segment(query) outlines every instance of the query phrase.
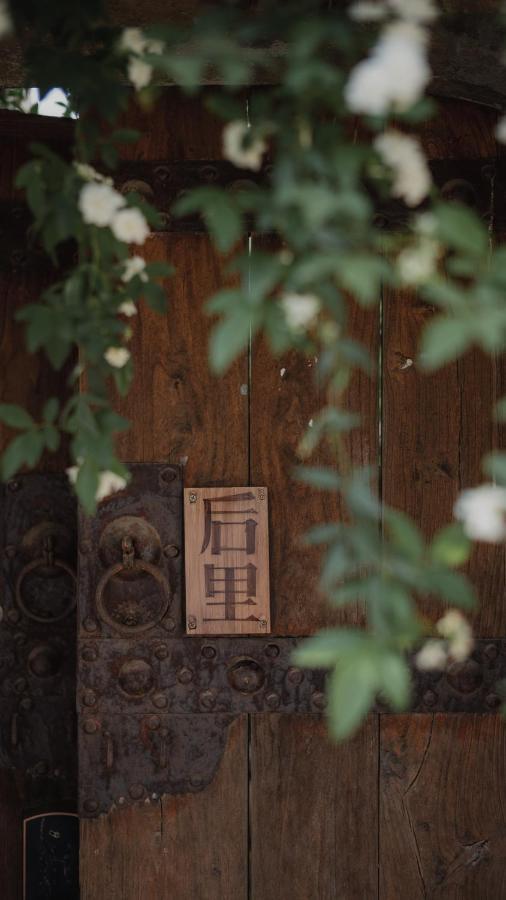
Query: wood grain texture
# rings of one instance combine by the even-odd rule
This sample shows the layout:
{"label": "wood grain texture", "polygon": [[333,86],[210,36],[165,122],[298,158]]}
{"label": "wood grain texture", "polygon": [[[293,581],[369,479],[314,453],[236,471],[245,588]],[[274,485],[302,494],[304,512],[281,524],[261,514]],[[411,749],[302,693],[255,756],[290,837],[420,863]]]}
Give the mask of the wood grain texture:
{"label": "wood grain texture", "polygon": [[225,263],[214,250],[206,235],[153,235],[143,249],[146,260],[170,261],[176,268],[176,274],[166,282],[168,305],[164,316],[142,305],[133,325],[134,334],[130,345],[135,371],[133,384],[127,397],[116,401],[116,408],[133,423],[130,430],[118,436],[117,448],[122,459],[132,461],[165,461],[185,464],[185,483],[196,485],[242,484],[248,482],[248,397],[241,393],[241,386],[248,382],[248,365],[245,355],[235,362],[223,378],[216,378],[209,370],[207,349],[211,323],[203,308],[205,301],[226,282]]}
{"label": "wood grain texture", "polygon": [[[322,444],[308,461],[301,459],[297,448],[312,419],[328,403],[318,375],[317,360],[292,351],[274,358],[266,341],[262,339],[254,342],[252,350],[250,415],[251,477],[253,484],[267,484],[271,493],[270,514],[272,631],[278,634],[306,634],[336,622],[352,624],[362,621],[363,616],[358,604],[351,604],[346,609],[332,610],[318,588],[321,555],[319,549],[304,547],[302,537],[314,524],[342,519],[343,511],[339,498],[328,492],[311,489],[293,479],[294,468],[304,462],[337,468],[339,462],[327,445]],[[376,471],[378,464],[378,413],[376,372],[372,377],[356,371],[343,400],[344,409],[361,414],[363,425],[345,435],[343,442],[345,452],[355,467],[370,465]],[[379,346],[379,322],[376,310],[364,310],[351,302],[349,317],[349,334],[364,345],[376,365]],[[268,246],[268,239],[255,238],[257,242]]]}
{"label": "wood grain texture", "polygon": [[186,630],[189,635],[205,634],[224,635],[236,634],[265,635],[270,632],[268,501],[268,490],[264,487],[251,488],[245,487],[205,488],[198,490],[189,487],[184,490],[185,567],[186,603]]}
{"label": "wood grain texture", "polygon": [[97,820],[81,820],[81,900],[247,900],[247,717],[241,716],[230,725],[226,748],[218,772],[210,786],[201,792],[176,796],[169,796],[138,807],[113,811]]}
{"label": "wood grain texture", "polygon": [[[410,514],[429,536],[453,520],[453,506],[459,492],[485,480],[480,463],[485,453],[500,446],[503,439],[493,418],[493,407],[500,390],[501,364],[474,349],[456,362],[428,376],[417,364],[418,350],[423,328],[438,311],[420,300],[414,292],[386,290],[384,294],[383,357],[383,460],[382,477],[384,501]],[[495,156],[494,113],[468,103],[448,101],[442,104],[439,116],[424,127],[422,137],[428,156],[433,159],[455,159],[458,172],[458,159],[491,158]],[[473,623],[478,636],[501,636],[506,629],[506,615],[504,602],[505,548],[481,544],[474,549],[469,571],[482,602]],[[431,618],[440,615],[441,603],[427,599],[422,606]]]}
{"label": "wood grain texture", "polygon": [[251,806],[251,894],[253,900],[371,900],[377,896],[377,717],[371,716],[357,735],[344,745],[330,744],[324,720],[314,717],[294,717],[272,714],[252,717],[250,802]]}
{"label": "wood grain texture", "polygon": [[506,854],[506,725],[500,717],[491,715],[430,715],[382,716],[381,721],[380,811],[380,900],[422,900],[429,897],[435,900],[496,900],[505,896],[504,861]]}

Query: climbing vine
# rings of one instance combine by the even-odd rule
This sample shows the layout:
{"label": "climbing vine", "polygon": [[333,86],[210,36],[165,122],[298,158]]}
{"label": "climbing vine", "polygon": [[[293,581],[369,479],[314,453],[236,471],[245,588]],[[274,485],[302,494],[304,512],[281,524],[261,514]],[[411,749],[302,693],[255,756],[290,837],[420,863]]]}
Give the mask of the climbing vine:
{"label": "climbing vine", "polygon": [[[144,262],[139,250],[157,221],[157,212],[136,194],[121,195],[113,185],[119,145],[138,140],[139,134],[116,124],[129,102],[128,82],[144,108],[153,104],[162,83],[170,82],[191,95],[210,79],[223,85],[207,102],[223,120],[223,156],[241,169],[268,172],[259,184],[232,194],[216,186],[195,188],[175,204],[174,215],[199,212],[218,250],[230,252],[247,231],[276,233],[278,248],[236,252],[231,265],[239,283],[208,298],[208,311],[220,318],[209,343],[210,366],[220,374],[247,345],[252,334],[264,333],[275,354],[293,348],[318,358],[318,379],[325,385],[327,401],[315,414],[298,448],[304,463],[293,475],[318,490],[340,493],[346,514],[341,521],[321,523],[305,539],[322,547],[321,587],[334,607],[363,600],[368,623],[364,629],[330,629],[307,641],[296,653],[300,665],[329,667],[329,723],[337,739],[350,735],[379,695],[398,711],[409,705],[411,680],[407,656],[414,651],[419,668],[439,668],[468,657],[473,645],[471,629],[462,613],[475,605],[474,589],[458,568],[468,560],[472,540],[500,542],[506,538],[506,454],[489,454],[484,461],[485,483],[462,493],[455,507],[456,520],[428,541],[408,515],[380,504],[371,470],[357,468],[346,455],[343,435],[361,422],[346,406],[346,390],[355,368],[371,372],[375,361],[348,330],[350,293],[365,308],[378,303],[383,285],[412,287],[439,310],[423,333],[418,365],[431,372],[477,345],[490,355],[503,351],[506,340],[506,248],[491,249],[486,225],[474,211],[439,196],[415,130],[436,108],[426,93],[431,77],[428,56],[431,29],[440,14],[434,0],[376,0],[332,8],[314,0],[265,0],[252,15],[232,2],[208,9],[188,26],[158,24],[141,29],[113,27],[102,0],[62,0],[48,4],[21,0],[0,4],[0,35],[14,32],[24,51],[25,86],[4,94],[3,103],[23,110],[24,89],[37,84],[42,95],[57,85],[65,90],[69,113],[78,114],[73,160],[65,159],[40,143],[16,177],[33,215],[33,232],[55,264],[60,264],[70,244],[77,247],[77,262],[36,301],[20,310],[29,351],[42,350],[59,370],[78,349],[79,363],[70,374],[71,398],[63,405],[51,397],[35,420],[20,406],[0,405],[0,419],[19,432],[1,458],[2,477],[8,479],[23,465],[35,466],[44,450],[55,451],[63,434],[68,434],[74,463],[67,473],[86,512],[128,481],[128,472],[114,453],[114,435],[129,424],[110,407],[109,384],[127,392],[132,373],[130,321],[141,297],[162,313],[167,301],[159,279],[171,276],[170,265]],[[377,219],[378,204],[393,198],[402,205],[408,223],[401,233],[386,234]],[[429,593],[452,607],[433,627],[422,618],[416,597]],[[327,468],[311,466],[311,456],[322,441],[331,443],[336,464]],[[266,85],[252,95],[245,119],[243,93],[249,82]],[[506,419],[506,399],[497,404],[496,418]],[[506,139],[506,122],[498,122],[498,139]]]}

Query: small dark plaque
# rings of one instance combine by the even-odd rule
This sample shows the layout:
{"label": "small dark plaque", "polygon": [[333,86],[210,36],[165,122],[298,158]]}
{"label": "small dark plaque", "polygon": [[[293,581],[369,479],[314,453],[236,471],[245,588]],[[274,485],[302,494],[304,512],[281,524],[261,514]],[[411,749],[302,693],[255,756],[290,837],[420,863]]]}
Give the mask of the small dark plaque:
{"label": "small dark plaque", "polygon": [[24,820],[24,863],[23,896],[24,900],[78,900],[79,896],[79,820],[77,814],[59,812],[39,815]]}

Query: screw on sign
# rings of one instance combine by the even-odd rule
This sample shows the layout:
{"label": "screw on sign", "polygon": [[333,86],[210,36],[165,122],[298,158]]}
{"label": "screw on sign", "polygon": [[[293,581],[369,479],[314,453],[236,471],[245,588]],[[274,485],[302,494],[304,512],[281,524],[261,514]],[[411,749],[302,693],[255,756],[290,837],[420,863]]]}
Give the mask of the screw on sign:
{"label": "screw on sign", "polygon": [[270,618],[267,494],[266,488],[199,488],[186,490],[185,521],[185,542],[187,601],[187,631],[200,634],[264,634],[268,631]]}

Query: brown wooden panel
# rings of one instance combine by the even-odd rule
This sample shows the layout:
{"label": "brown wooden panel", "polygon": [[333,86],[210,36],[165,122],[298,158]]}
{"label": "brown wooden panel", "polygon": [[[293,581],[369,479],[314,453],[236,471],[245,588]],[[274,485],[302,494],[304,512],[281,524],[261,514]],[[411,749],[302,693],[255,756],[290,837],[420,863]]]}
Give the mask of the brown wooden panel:
{"label": "brown wooden panel", "polygon": [[191,485],[239,484],[248,482],[248,399],[240,389],[248,380],[247,360],[244,356],[231,367],[224,378],[217,379],[209,371],[207,350],[211,321],[203,309],[203,304],[225,281],[224,264],[205,235],[153,235],[143,249],[146,260],[170,261],[176,268],[176,274],[167,281],[168,307],[164,316],[153,312],[143,305],[132,325],[134,333],[130,346],[135,368],[134,382],[127,397],[117,401],[116,408],[132,422],[132,428],[118,437],[118,452],[123,459],[133,461],[166,461],[186,464],[185,481]]}
{"label": "brown wooden panel", "polygon": [[377,717],[371,716],[358,734],[343,746],[329,743],[324,720],[314,717],[292,717],[271,714],[252,717],[251,772],[251,900],[371,900],[377,896]]}
{"label": "brown wooden panel", "polygon": [[[493,405],[499,390],[500,368],[497,362],[474,349],[457,362],[428,376],[416,363],[420,338],[424,327],[437,310],[421,301],[413,292],[387,290],[384,294],[384,332],[382,485],[384,501],[412,515],[428,536],[452,521],[454,502],[460,490],[484,481],[481,465],[483,454],[499,446],[499,431],[493,419]],[[455,159],[455,177],[458,177],[458,160],[495,156],[494,114],[467,103],[447,102],[438,117],[424,128],[423,139],[428,155],[433,159]],[[504,606],[505,562],[504,548],[482,544],[475,547],[469,570],[481,599],[481,606],[474,623],[476,634],[483,636],[501,636],[506,626]],[[440,614],[441,604],[427,600],[423,608],[432,618]]]}
{"label": "brown wooden panel", "polygon": [[421,900],[426,897],[453,900],[495,900],[505,896],[504,863],[506,852],[506,725],[500,717],[491,715],[412,715],[381,717],[380,817],[380,900]]}
{"label": "brown wooden panel", "polygon": [[218,772],[210,786],[200,793],[171,796],[137,807],[114,811],[96,820],[81,820],[81,900],[193,900],[247,900],[247,716],[241,716],[231,724],[226,747]]}
{"label": "brown wooden panel", "polygon": [[[270,517],[272,631],[278,634],[308,634],[333,622],[355,623],[363,618],[358,605],[350,605],[346,610],[332,611],[318,589],[320,550],[302,546],[300,539],[314,524],[343,517],[339,498],[326,492],[312,490],[293,479],[293,469],[304,461],[297,454],[297,447],[311,420],[327,402],[316,372],[317,360],[292,352],[276,358],[272,354],[266,341],[262,339],[253,345],[251,375],[251,478],[253,484],[267,484],[270,491]],[[355,467],[378,464],[377,381],[361,372],[355,372],[345,399],[346,409],[362,414],[363,425],[349,433],[343,440],[344,448]],[[375,310],[366,310],[351,304],[349,328],[351,335],[364,344],[375,361],[379,347],[378,317]],[[338,466],[338,461],[326,445],[321,445],[308,462],[312,465]]]}

